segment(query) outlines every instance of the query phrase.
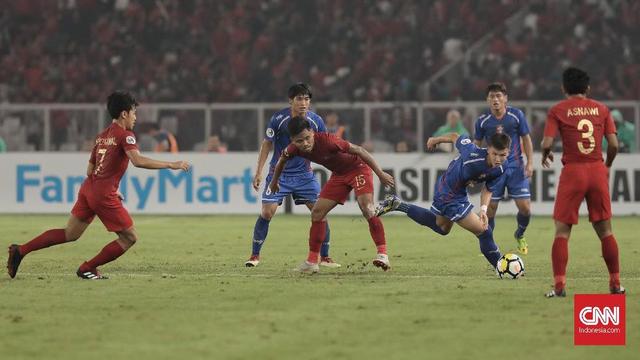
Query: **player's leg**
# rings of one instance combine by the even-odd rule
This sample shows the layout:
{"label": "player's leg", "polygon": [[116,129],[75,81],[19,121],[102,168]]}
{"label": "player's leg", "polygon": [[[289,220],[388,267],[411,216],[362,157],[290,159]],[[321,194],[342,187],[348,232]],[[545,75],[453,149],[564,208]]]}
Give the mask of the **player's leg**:
{"label": "player's leg", "polygon": [[498,261],[502,256],[497,245],[494,240],[492,229],[489,227],[485,228],[479,216],[469,210],[466,214],[462,214],[456,222],[460,226],[469,231],[478,237],[481,251],[489,263],[495,268]]}
{"label": "player's leg", "polygon": [[268,176],[265,181],[265,186],[261,195],[262,201],[261,213],[257,218],[254,227],[252,241],[252,253],[250,257],[245,263],[245,267],[254,267],[258,265],[260,261],[260,253],[263,245],[267,238],[270,222],[275,215],[277,211],[278,206],[281,205],[285,197],[292,193],[291,185],[283,178],[281,178],[279,183],[280,189],[278,193],[271,193],[268,187],[272,177]]}
{"label": "player's leg", "polygon": [[423,208],[417,205],[404,202],[396,195],[388,195],[376,208],[376,216],[381,216],[391,211],[398,211],[404,213],[415,222],[419,224],[430,228],[437,233],[443,235],[447,235],[450,231],[454,223],[443,216],[442,216],[439,210],[433,206],[429,209]]}
{"label": "player's leg", "polygon": [[97,215],[109,232],[114,232],[118,234],[118,238],[109,243],[95,256],[91,259],[82,263],[79,267],[76,273],[80,278],[90,280],[107,279],[107,277],[100,275],[97,268],[118,258],[122,255],[132,246],[137,242],[137,235],[133,223],[133,221],[128,212],[122,205],[121,201],[116,197],[110,197],[94,206]]}
{"label": "player's leg", "polygon": [[74,215],[70,216],[65,229],[51,229],[46,231],[23,245],[12,244],[9,248],[9,257],[7,265],[8,272],[11,278],[14,278],[21,262],[24,257],[31,252],[45,248],[76,240],[82,235],[93,219],[93,213],[82,221]]}
{"label": "player's leg", "polygon": [[[341,264],[337,263],[331,258],[329,254],[330,244],[330,228],[327,220],[325,218],[325,226],[326,224],[325,232],[325,236],[320,249],[320,261],[319,265],[330,268],[337,268],[341,267]],[[305,204],[309,209],[311,211],[316,202],[309,202]]]}
{"label": "player's leg", "polygon": [[546,294],[547,297],[562,297],[566,296],[565,286],[566,288],[566,269],[568,261],[568,242],[571,233],[572,225],[556,220],[555,223],[555,235],[552,247],[552,265],[554,276],[554,290]]}
{"label": "player's leg", "polygon": [[616,239],[613,233],[610,219],[608,219],[593,223],[593,226],[601,242],[602,255],[605,261],[610,276],[609,285],[610,293],[617,294],[625,293],[625,289],[621,286],[620,281],[619,253]]}
{"label": "player's leg", "polygon": [[500,177],[493,185],[490,190],[492,191],[492,195],[491,200],[488,206],[487,213],[489,227],[494,231],[495,229],[495,218],[499,206],[499,202],[503,199],[505,192],[507,188],[508,179],[512,174],[512,168],[507,168],[505,175]]}
{"label": "player's leg", "polygon": [[[379,217],[375,216],[376,214],[373,198],[373,192],[363,192],[356,195],[356,199],[362,214],[364,218],[368,221],[370,233],[376,247],[377,253],[376,258],[372,261],[373,265],[386,271],[391,268],[387,253],[386,242],[384,227]],[[371,182],[374,179],[370,178]]]}
{"label": "player's leg", "polygon": [[495,229],[495,217],[497,213],[497,210],[499,206],[499,200],[496,200],[492,199],[489,204],[487,210],[488,223],[489,227],[493,230]]}
{"label": "player's leg", "polygon": [[311,210],[311,225],[309,237],[309,251],[307,259],[298,267],[298,271],[303,272],[316,273],[319,269],[319,259],[321,247],[326,235],[326,215],[339,203],[336,201],[331,199],[323,198],[322,194]]}
{"label": "player's leg", "polygon": [[526,176],[524,168],[514,168],[506,182],[509,195],[515,202],[518,209],[517,220],[517,227],[514,233],[514,237],[518,244],[518,251],[523,254],[528,254],[528,245],[524,235],[527,227],[529,225],[531,213],[530,206],[530,184],[529,180]]}
{"label": "player's leg", "polygon": [[249,259],[245,263],[245,267],[254,267],[258,265],[260,261],[260,251],[267,237],[270,221],[276,214],[279,204],[276,202],[263,202],[260,215],[258,217],[254,226],[252,245],[252,253]]}
{"label": "player's leg", "polygon": [[609,194],[607,170],[602,164],[592,164],[593,171],[591,171],[590,186],[586,196],[586,200],[589,213],[589,218],[601,242],[602,255],[605,261],[610,277],[609,286],[611,294],[624,293],[625,289],[620,285],[619,254],[617,242],[613,233],[610,219],[612,215],[610,198]]}

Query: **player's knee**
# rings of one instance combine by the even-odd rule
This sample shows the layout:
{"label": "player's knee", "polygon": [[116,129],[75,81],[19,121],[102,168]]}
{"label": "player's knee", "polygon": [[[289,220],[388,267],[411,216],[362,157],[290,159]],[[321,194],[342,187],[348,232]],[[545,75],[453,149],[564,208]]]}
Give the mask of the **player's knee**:
{"label": "player's knee", "polygon": [[323,210],[315,208],[314,207],[311,211],[311,215],[312,221],[322,221],[326,215],[326,214]]}
{"label": "player's knee", "polygon": [[261,217],[266,220],[270,221],[274,216],[276,212],[277,208],[278,207],[263,207],[261,211]]}
{"label": "player's knee", "polygon": [[81,233],[80,235],[79,233],[72,231],[67,230],[69,229],[65,229],[65,238],[67,242],[71,242],[75,241],[80,238]]}

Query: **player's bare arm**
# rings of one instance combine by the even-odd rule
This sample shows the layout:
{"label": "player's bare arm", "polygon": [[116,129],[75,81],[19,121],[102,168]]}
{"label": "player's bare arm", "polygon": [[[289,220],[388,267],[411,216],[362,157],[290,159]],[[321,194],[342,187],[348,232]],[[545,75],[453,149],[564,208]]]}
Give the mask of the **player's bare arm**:
{"label": "player's bare arm", "polygon": [[86,175],[89,176],[93,173],[95,166],[95,164],[94,164],[90,162],[89,161],[87,168],[87,170]]}
{"label": "player's bare arm", "polygon": [[367,150],[357,145],[350,143],[349,153],[354,154],[360,157],[374,172],[379,178],[382,184],[386,186],[393,187],[395,186],[394,180],[392,176],[382,170],[373,157]]}
{"label": "player's bare arm", "polygon": [[167,168],[175,170],[179,170],[188,171],[190,167],[189,163],[185,161],[179,161],[171,162],[161,161],[145,157],[137,150],[130,150],[126,152],[126,153],[132,164],[136,167],[150,169],[165,169]]}
{"label": "player's bare arm", "polygon": [[554,139],[555,138],[551,137],[545,136],[542,141],[541,145],[542,151],[542,158],[541,162],[543,167],[545,168],[549,168],[554,159],[554,158],[553,154],[551,150],[553,145]]}
{"label": "player's bare arm", "polygon": [[278,161],[274,170],[274,174],[269,185],[269,189],[271,193],[275,193],[279,192],[279,178],[286,164],[290,157],[286,155],[283,153],[280,157]]}
{"label": "player's bare arm", "polygon": [[610,168],[614,160],[617,155],[619,147],[619,143],[616,134],[606,134],[605,136],[607,140],[608,144],[607,149],[607,155],[606,159],[605,164],[608,168]]}
{"label": "player's bare arm", "polygon": [[473,142],[476,146],[481,147],[483,147],[483,140],[480,140],[474,139]]}
{"label": "player's bare arm", "polygon": [[435,150],[437,145],[441,143],[455,143],[459,137],[460,135],[456,133],[450,133],[441,136],[435,137],[431,137],[427,140],[427,144],[426,145],[428,150],[433,151]]}
{"label": "player's bare arm", "polygon": [[261,145],[256,168],[256,172],[252,181],[252,185],[255,191],[258,191],[262,182],[262,175],[263,169],[269,154],[274,148],[273,142],[264,139]]}
{"label": "player's bare arm", "polygon": [[491,190],[488,189],[486,185],[482,189],[480,199],[481,199],[480,203],[481,203],[479,215],[481,221],[483,225],[483,230],[487,230],[488,226],[488,221],[487,210],[489,205],[491,201],[492,194]]}
{"label": "player's bare arm", "polygon": [[529,179],[533,174],[533,147],[531,138],[529,134],[521,136],[521,143],[525,154],[527,159],[527,164],[525,170],[525,174]]}

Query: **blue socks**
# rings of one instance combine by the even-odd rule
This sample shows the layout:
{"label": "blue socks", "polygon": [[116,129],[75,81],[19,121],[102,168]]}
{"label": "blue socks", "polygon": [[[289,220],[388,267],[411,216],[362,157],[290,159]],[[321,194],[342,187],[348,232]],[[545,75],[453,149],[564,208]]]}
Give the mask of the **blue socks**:
{"label": "blue socks", "polygon": [[256,256],[260,254],[261,248],[267,236],[269,227],[270,220],[267,220],[259,216],[256,222],[254,229],[253,241],[252,246],[252,255]]}
{"label": "blue socks", "polygon": [[499,259],[501,258],[501,254],[498,247],[494,241],[492,231],[491,229],[487,229],[487,230],[478,236],[480,244],[480,248],[482,253],[489,262],[495,268]]}
{"label": "blue socks", "polygon": [[517,221],[518,227],[514,235],[518,238],[522,238],[530,221],[530,215],[528,216],[523,215],[519,212],[518,211],[517,217]]}
{"label": "blue socks", "polygon": [[320,254],[321,257],[328,257],[329,255],[330,241],[330,229],[327,221],[326,223],[326,233],[325,238],[322,244]]}
{"label": "blue socks", "polygon": [[[442,235],[446,235],[442,229],[436,224],[436,216],[433,212],[428,209],[423,208],[415,205],[402,203],[400,207],[398,207],[398,211],[406,212],[409,217],[417,223],[430,228],[437,233]],[[406,209],[406,211],[403,210]]]}
{"label": "blue socks", "polygon": [[488,224],[492,231],[495,229],[495,217],[490,217],[488,221]]}

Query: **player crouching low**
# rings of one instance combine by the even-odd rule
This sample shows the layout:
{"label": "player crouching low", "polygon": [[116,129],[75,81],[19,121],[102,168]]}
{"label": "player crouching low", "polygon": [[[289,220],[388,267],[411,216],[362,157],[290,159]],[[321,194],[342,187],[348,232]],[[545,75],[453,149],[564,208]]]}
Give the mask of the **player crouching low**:
{"label": "player crouching low", "polygon": [[[466,136],[460,136],[455,133],[442,136],[429,138],[427,144],[428,150],[434,150],[439,143],[454,143],[460,154],[449,165],[448,170],[437,180],[433,203],[430,209],[403,202],[395,195],[390,196],[380,203],[376,211],[378,217],[392,211],[401,211],[417,223],[430,228],[440,235],[447,235],[455,222],[478,237],[481,251],[489,263],[495,268],[502,255],[493,239],[492,228],[488,225],[487,208],[492,197],[492,188],[504,177],[511,139],[507,135],[497,133],[489,138],[487,149],[478,147]],[[467,185],[476,182],[485,182],[481,195],[481,210],[479,214],[472,213],[473,206],[469,201],[467,191]]]}
{"label": "player crouching low", "polygon": [[283,152],[277,164],[269,186],[270,191],[274,193],[279,191],[278,180],[288,160],[295,156],[299,156],[324,166],[332,171],[332,175],[319,194],[319,198],[313,207],[311,213],[312,222],[309,240],[309,253],[307,259],[297,269],[302,272],[318,272],[319,268],[318,264],[320,248],[325,237],[326,225],[326,216],[334,207],[345,202],[352,188],[355,192],[357,202],[363,215],[367,219],[371,236],[377,248],[377,255],[372,264],[386,271],[391,268],[386,251],[386,241],[382,222],[375,215],[373,196],[373,182],[372,169],[376,174],[383,185],[393,187],[395,182],[392,176],[382,171],[370,153],[361,147],[350,143],[330,134],[314,132],[306,119],[296,116],[290,120],[288,127],[291,143]]}

